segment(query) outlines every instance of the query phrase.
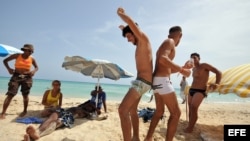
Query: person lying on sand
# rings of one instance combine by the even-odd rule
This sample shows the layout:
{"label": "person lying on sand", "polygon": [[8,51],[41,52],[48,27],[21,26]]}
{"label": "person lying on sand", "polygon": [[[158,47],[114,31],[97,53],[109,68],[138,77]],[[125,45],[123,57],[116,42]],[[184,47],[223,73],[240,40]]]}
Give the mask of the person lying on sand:
{"label": "person lying on sand", "polygon": [[[76,118],[89,118],[93,119],[92,116],[93,113],[96,113],[96,109],[94,105],[93,107],[90,102],[85,102],[85,103],[78,105],[80,106],[68,108],[69,109],[65,110],[61,108],[56,110],[36,129],[35,128],[35,127],[31,125],[26,128],[26,133],[24,136],[24,141],[37,140],[43,136],[47,135],[51,133],[57,129],[61,127],[67,127],[71,128],[73,126],[75,117]],[[100,117],[94,118],[97,120],[102,120],[107,119],[107,116],[103,116],[105,117]]]}
{"label": "person lying on sand", "polygon": [[26,128],[26,133],[24,136],[24,141],[30,141],[30,139],[36,140],[43,136],[50,134],[58,128],[63,126],[71,128],[74,123],[74,117],[80,116],[79,117],[83,116],[82,114],[82,110],[79,109],[81,108],[73,109],[72,108],[68,110],[60,109],[57,110],[50,115],[48,119],[47,119],[36,129],[31,125]]}

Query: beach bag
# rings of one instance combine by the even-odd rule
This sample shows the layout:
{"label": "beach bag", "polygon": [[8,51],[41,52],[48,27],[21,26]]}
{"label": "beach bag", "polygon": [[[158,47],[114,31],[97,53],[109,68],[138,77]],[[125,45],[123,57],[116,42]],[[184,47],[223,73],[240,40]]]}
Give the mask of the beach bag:
{"label": "beach bag", "polygon": [[143,109],[138,111],[138,116],[142,118],[143,118],[144,123],[147,122],[152,119],[153,116],[155,112],[155,109],[154,108],[150,108],[148,107]]}

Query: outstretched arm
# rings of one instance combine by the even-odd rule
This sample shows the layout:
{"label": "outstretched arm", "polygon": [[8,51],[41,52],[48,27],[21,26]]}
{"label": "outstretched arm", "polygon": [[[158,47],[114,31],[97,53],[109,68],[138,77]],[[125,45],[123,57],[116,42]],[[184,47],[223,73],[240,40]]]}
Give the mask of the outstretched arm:
{"label": "outstretched arm", "polygon": [[[136,37],[140,38],[142,35],[142,33],[136,24],[132,19],[131,17],[130,17],[126,14],[124,9],[120,7],[117,9],[117,14],[120,16],[123,21],[127,23],[132,31],[135,35]],[[121,26],[120,27],[121,29]]]}

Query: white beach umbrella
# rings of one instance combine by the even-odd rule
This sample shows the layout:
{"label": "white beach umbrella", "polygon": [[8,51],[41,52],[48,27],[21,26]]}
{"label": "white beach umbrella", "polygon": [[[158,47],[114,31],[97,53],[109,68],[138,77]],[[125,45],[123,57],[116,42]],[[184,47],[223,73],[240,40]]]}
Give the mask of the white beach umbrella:
{"label": "white beach umbrella", "polygon": [[[67,70],[71,70],[77,72],[79,72],[86,76],[90,76],[98,79],[97,82],[97,90],[99,90],[99,82],[101,78],[107,78],[113,80],[117,80],[121,78],[126,78],[133,77],[133,74],[120,67],[120,66],[116,64],[106,60],[96,59],[92,59],[92,60],[84,58],[80,56],[71,56],[73,57],[66,56],[62,65],[62,67],[66,69]],[[96,97],[98,98],[98,94]]]}

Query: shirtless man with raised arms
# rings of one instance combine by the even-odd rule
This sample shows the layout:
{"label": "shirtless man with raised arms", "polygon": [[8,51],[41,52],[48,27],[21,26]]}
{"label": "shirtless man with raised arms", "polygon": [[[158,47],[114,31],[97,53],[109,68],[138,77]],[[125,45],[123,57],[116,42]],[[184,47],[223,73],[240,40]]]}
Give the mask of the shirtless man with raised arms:
{"label": "shirtless man with raised arms", "polygon": [[[141,31],[136,23],[126,14],[124,9],[122,8],[118,8],[117,13],[123,21],[127,23],[129,25],[125,26],[121,25],[120,28],[122,31],[123,37],[127,38],[128,42],[131,42],[136,47],[135,54],[135,59],[137,71],[137,79],[131,82],[132,83],[131,87],[125,96],[121,103],[119,107],[119,113],[124,141],[139,141],[139,120],[137,112],[137,107],[140,100],[143,94],[147,92],[151,88],[152,78],[153,65],[152,60],[152,51],[150,42],[146,34]],[[131,125],[132,124],[133,131],[133,135],[132,137],[131,130]]]}

